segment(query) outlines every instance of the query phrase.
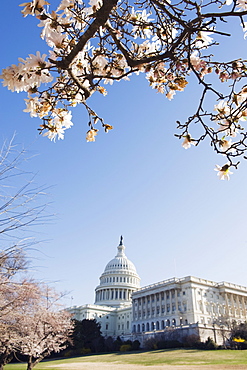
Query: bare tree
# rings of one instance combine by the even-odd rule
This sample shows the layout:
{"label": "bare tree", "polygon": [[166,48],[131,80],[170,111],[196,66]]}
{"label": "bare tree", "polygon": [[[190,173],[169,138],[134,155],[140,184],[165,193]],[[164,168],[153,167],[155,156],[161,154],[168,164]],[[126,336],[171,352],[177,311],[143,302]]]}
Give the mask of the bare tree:
{"label": "bare tree", "polygon": [[[228,179],[230,166],[237,167],[238,163],[235,158],[245,157],[247,146],[247,132],[242,123],[247,118],[246,100],[247,96],[246,79],[247,64],[237,56],[233,59],[221,60],[214,58],[214,49],[222,47],[221,40],[231,35],[234,27],[225,25],[229,19],[242,29],[246,36],[247,24],[246,20],[247,6],[243,0],[212,0],[206,1],[174,0],[90,0],[88,5],[81,0],[62,0],[56,11],[49,12],[47,0],[34,0],[23,4],[23,16],[32,15],[39,19],[42,28],[41,36],[52,50],[48,60],[38,52],[24,59],[19,59],[20,63],[4,69],[2,74],[3,84],[13,91],[28,91],[27,107],[25,111],[30,113],[31,117],[39,117],[44,122],[38,130],[52,140],[64,137],[64,131],[72,126],[72,117],[70,108],[83,103],[89,115],[89,129],[86,135],[87,141],[94,141],[99,129],[96,123],[100,122],[106,132],[112,129],[87,103],[88,98],[96,92],[107,95],[106,84],[130,79],[132,75],[144,73],[151,87],[164,94],[170,100],[174,98],[177,92],[184,91],[188,83],[200,84],[201,90],[196,108],[185,122],[177,122],[179,131],[178,138],[183,138],[183,145],[186,149],[193,145],[197,145],[207,137],[214,151],[227,157],[228,162],[224,166],[216,168],[221,179]],[[215,98],[215,105],[208,99],[208,95]],[[219,87],[218,81],[227,82]],[[195,122],[197,129],[194,131]]]}
{"label": "bare tree", "polygon": [[4,254],[0,253],[0,267],[4,263],[5,267],[8,267],[8,274],[12,274],[16,269],[18,270],[21,266],[15,264],[16,259],[22,260],[21,255],[24,248],[32,243],[30,239],[30,228],[42,223],[44,223],[45,217],[44,211],[48,203],[41,203],[40,199],[45,195],[45,189],[41,187],[37,187],[34,182],[34,174],[27,172],[23,169],[24,162],[28,160],[27,153],[24,149],[20,151],[18,145],[14,145],[14,137],[9,141],[5,141],[0,151],[0,235],[2,244],[5,244]]}
{"label": "bare tree", "polygon": [[14,143],[14,138],[4,143],[0,151],[0,239],[1,243],[0,256],[0,369],[11,360],[14,352],[16,352],[20,339],[17,328],[17,324],[20,319],[21,310],[30,306],[30,302],[38,301],[39,297],[35,283],[25,278],[17,273],[24,272],[27,268],[28,264],[27,259],[27,249],[34,245],[35,241],[32,237],[32,233],[31,228],[43,222],[47,219],[44,213],[47,204],[40,203],[40,197],[45,194],[44,188],[39,188],[33,183],[34,175],[25,171],[22,169],[24,162],[27,158],[27,154],[24,149],[20,151]]}

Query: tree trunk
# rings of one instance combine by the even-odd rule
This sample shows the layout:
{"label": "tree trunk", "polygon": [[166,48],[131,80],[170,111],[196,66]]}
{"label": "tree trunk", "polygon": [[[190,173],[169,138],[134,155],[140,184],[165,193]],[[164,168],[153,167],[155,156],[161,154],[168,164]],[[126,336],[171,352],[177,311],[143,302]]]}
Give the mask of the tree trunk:
{"label": "tree trunk", "polygon": [[27,366],[27,370],[32,370],[34,365],[32,361],[32,356],[29,356],[28,359]]}

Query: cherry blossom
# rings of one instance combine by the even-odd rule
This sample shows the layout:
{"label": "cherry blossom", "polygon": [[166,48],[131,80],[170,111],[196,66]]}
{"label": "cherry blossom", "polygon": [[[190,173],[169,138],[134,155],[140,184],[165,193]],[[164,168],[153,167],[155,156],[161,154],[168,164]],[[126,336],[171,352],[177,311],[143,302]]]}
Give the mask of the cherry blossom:
{"label": "cherry blossom", "polygon": [[[41,31],[41,38],[46,42],[48,49],[47,54],[31,54],[25,59],[20,57],[18,65],[13,64],[2,71],[3,85],[13,92],[26,92],[28,96],[25,100],[27,113],[42,120],[42,124],[38,128],[39,132],[53,141],[64,138],[66,130],[73,126],[71,108],[83,104],[89,115],[89,129],[86,134],[86,141],[94,142],[100,129],[94,127],[97,114],[87,105],[87,101],[95,92],[107,96],[107,85],[124,80],[131,80],[132,76],[144,74],[151,88],[162,94],[169,100],[176,99],[176,92],[186,92],[188,84],[199,82],[198,105],[185,122],[177,121],[179,133],[175,135],[183,140],[183,147],[188,148],[192,145],[198,145],[207,137],[211,146],[217,153],[226,156],[231,166],[237,168],[239,162],[234,162],[234,158],[244,157],[247,146],[247,129],[241,125],[246,122],[247,114],[246,104],[247,92],[245,80],[247,76],[247,61],[239,59],[220,62],[214,55],[215,48],[220,47],[221,40],[227,34],[222,26],[230,17],[243,27],[243,37],[247,35],[246,27],[247,6],[245,0],[226,0],[207,2],[203,0],[199,7],[197,3],[180,0],[176,4],[172,1],[150,0],[131,2],[124,0],[120,3],[116,0],[91,0],[85,3],[81,0],[62,0],[55,10],[51,10],[48,2],[44,0],[33,0],[21,4],[23,17],[31,15],[36,17]],[[188,134],[195,123],[203,130],[194,142]],[[103,130],[108,133],[104,120],[100,120]],[[207,97],[214,96],[215,104]],[[235,137],[234,145],[229,137]],[[217,82],[222,81],[222,89]]]}

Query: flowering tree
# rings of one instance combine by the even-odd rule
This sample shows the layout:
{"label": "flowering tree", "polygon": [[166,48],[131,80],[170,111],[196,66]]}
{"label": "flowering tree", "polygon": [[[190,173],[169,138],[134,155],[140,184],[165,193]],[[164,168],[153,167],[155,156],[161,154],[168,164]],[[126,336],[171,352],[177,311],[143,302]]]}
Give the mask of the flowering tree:
{"label": "flowering tree", "polygon": [[[22,14],[36,16],[42,29],[41,36],[51,49],[48,57],[44,54],[29,55],[26,59],[19,59],[19,64],[4,69],[2,73],[3,84],[13,91],[26,91],[27,95],[25,111],[42,120],[39,131],[52,140],[63,139],[65,130],[73,126],[70,108],[83,103],[89,115],[89,129],[86,135],[86,141],[94,141],[99,129],[96,125],[98,121],[106,132],[112,129],[87,103],[88,98],[95,92],[107,95],[106,85],[117,81],[130,79],[131,75],[144,73],[151,87],[163,94],[170,100],[174,98],[177,92],[184,91],[189,81],[194,77],[201,87],[201,95],[196,109],[185,122],[177,122],[179,131],[177,137],[184,140],[182,146],[186,149],[208,138],[213,149],[226,157],[226,165],[216,167],[220,179],[229,179],[230,167],[238,167],[238,157],[245,157],[247,133],[244,125],[247,115],[246,103],[247,91],[244,80],[247,76],[247,68],[246,61],[240,59],[224,61],[215,60],[211,51],[220,41],[222,37],[230,36],[230,28],[226,34],[221,25],[229,19],[235,19],[247,35],[247,24],[245,20],[247,13],[246,0],[211,0],[207,1],[179,0],[90,0],[88,5],[81,0],[63,0],[55,11],[49,12],[47,0],[34,0],[23,4]],[[208,105],[207,98],[209,93],[215,97],[215,106]],[[201,127],[201,132],[193,136],[194,123]],[[219,90],[217,80],[224,82],[226,86]]]}
{"label": "flowering tree", "polygon": [[29,306],[24,305],[24,306],[17,322],[19,338],[19,343],[17,347],[18,352],[28,357],[28,363],[27,370],[30,370],[44,358],[54,352],[59,352],[68,345],[72,333],[73,325],[70,315],[67,311],[62,310],[58,303],[60,296],[50,288],[44,285],[36,285],[38,298],[33,301]]}
{"label": "flowering tree", "polygon": [[4,313],[0,313],[0,370],[10,360],[14,353],[20,353],[27,356],[28,360],[28,364],[27,369],[30,370],[45,357],[54,352],[58,352],[68,345],[72,331],[73,325],[70,315],[67,312],[63,311],[58,303],[60,296],[49,287],[32,282],[24,282],[13,285],[7,284],[4,295],[2,288],[0,291],[0,298],[1,306],[5,300],[5,306]]}
{"label": "flowering tree", "polygon": [[18,347],[20,340],[19,329],[19,325],[21,314],[23,307],[27,307],[34,300],[38,298],[36,284],[26,280],[16,282],[5,279],[1,275],[0,284],[0,369],[2,370],[4,366],[11,360]]}

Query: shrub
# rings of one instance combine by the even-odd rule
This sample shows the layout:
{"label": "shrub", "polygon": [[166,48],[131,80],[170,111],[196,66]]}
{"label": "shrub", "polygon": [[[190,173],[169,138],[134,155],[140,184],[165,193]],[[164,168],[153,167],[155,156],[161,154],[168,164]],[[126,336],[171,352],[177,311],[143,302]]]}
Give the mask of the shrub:
{"label": "shrub", "polygon": [[198,335],[194,334],[190,334],[192,335],[189,335],[183,338],[184,347],[193,348],[197,348],[201,347],[201,343],[199,338]]}
{"label": "shrub", "polygon": [[175,348],[179,348],[183,347],[183,344],[180,342],[176,340],[161,340],[157,342],[157,345],[158,349]]}
{"label": "shrub", "polygon": [[212,339],[213,338],[208,337],[208,338],[205,343],[204,346],[204,348],[208,350],[212,350],[217,349],[218,346],[217,345]]}
{"label": "shrub", "polygon": [[129,344],[124,344],[120,346],[120,352],[126,352],[131,350],[131,345]]}
{"label": "shrub", "polygon": [[136,351],[134,350],[139,350],[140,346],[140,342],[138,340],[134,340],[136,341],[133,341],[131,348],[131,350]]}
{"label": "shrub", "polygon": [[89,348],[84,348],[84,347],[80,350],[80,354],[84,355],[89,354],[91,353],[91,349]]}
{"label": "shrub", "polygon": [[154,338],[148,338],[150,339],[146,339],[144,343],[144,348],[148,350],[158,349],[157,348],[157,344],[158,340]]}

